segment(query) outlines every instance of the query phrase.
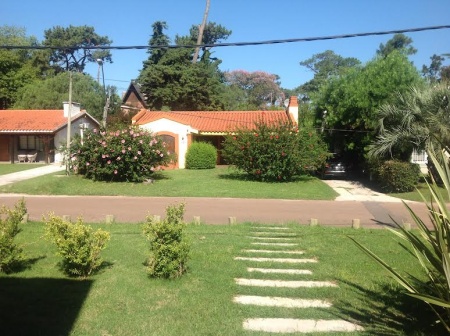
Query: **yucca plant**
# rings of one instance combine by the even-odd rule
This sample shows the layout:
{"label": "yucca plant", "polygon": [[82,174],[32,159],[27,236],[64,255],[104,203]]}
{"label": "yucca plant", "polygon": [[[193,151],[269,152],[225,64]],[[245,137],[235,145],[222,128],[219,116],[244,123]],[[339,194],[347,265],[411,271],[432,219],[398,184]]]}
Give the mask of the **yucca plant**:
{"label": "yucca plant", "polygon": [[[407,290],[406,294],[417,299],[421,300],[430,306],[448,332],[450,331],[450,213],[447,207],[445,197],[441,194],[435,181],[428,185],[432,197],[428,202],[421,193],[422,200],[426,203],[432,226],[430,229],[414,212],[404,201],[404,203],[418,228],[418,234],[405,229],[401,224],[395,223],[399,230],[389,229],[395,234],[408,242],[412,249],[417,260],[427,277],[426,282],[411,276],[407,277],[402,275],[367,248],[351,238],[361,249],[387,270],[392,277]],[[428,151],[429,157],[433,162],[444,184],[448,199],[450,199],[450,170],[445,152],[441,152],[442,160],[438,160],[432,151]]]}

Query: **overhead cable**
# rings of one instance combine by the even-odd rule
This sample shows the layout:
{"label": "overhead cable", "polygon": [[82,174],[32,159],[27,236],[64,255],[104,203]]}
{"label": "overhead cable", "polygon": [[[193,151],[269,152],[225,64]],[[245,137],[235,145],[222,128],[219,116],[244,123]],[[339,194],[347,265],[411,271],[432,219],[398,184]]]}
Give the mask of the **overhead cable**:
{"label": "overhead cable", "polygon": [[395,30],[360,33],[336,35],[317,37],[297,38],[247,42],[235,42],[211,44],[173,45],[146,45],[124,46],[110,46],[106,45],[98,46],[41,46],[37,45],[33,46],[26,46],[0,45],[0,49],[12,50],[13,49],[34,49],[39,50],[43,49],[50,50],[77,50],[81,49],[88,50],[109,50],[152,49],[168,49],[191,48],[202,48],[242,46],[267,45],[274,44],[294,43],[299,42],[307,42],[342,39],[349,38],[395,34],[419,32],[433,30],[449,29],[450,25],[443,25],[439,26],[435,26],[414,28]]}

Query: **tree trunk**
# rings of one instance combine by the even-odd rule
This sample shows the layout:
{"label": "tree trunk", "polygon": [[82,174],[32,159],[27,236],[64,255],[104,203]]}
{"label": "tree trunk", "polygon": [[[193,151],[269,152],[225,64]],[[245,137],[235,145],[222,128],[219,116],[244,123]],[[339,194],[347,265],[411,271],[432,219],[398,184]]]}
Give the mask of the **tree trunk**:
{"label": "tree trunk", "polygon": [[210,0],[207,0],[206,2],[206,6],[204,14],[202,23],[199,28],[199,32],[197,40],[197,47],[195,48],[195,52],[192,61],[192,63],[196,64],[198,57],[200,48],[198,47],[202,42],[204,29],[206,25],[209,11],[210,4]]}

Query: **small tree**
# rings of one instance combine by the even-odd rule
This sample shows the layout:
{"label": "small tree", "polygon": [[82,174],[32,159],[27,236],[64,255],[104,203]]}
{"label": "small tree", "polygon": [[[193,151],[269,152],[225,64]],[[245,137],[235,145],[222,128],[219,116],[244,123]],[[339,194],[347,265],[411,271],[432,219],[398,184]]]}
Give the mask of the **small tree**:
{"label": "small tree", "polygon": [[84,138],[77,137],[71,146],[70,163],[71,170],[90,179],[102,181],[118,181],[141,182],[147,178],[156,170],[162,166],[166,166],[172,161],[173,153],[169,153],[165,148],[164,142],[158,137],[151,134],[150,132],[132,126],[125,129],[115,131],[97,130],[87,131]]}
{"label": "small tree", "polygon": [[14,239],[21,230],[19,225],[27,211],[24,200],[20,200],[14,207],[14,209],[9,209],[5,206],[2,206],[0,210],[0,272],[4,272],[7,273],[12,271],[14,267],[24,260],[24,256],[20,247],[15,243]]}
{"label": "small tree", "polygon": [[242,129],[226,136],[222,153],[227,162],[235,166],[239,169],[245,172],[254,179],[262,181],[288,181],[297,175],[308,173],[315,170],[323,165],[327,157],[327,150],[326,146],[313,128],[298,128],[286,122],[280,122],[274,125],[269,125],[262,121],[255,123],[255,129]]}
{"label": "small tree", "polygon": [[102,260],[99,253],[106,247],[106,243],[110,238],[110,233],[100,229],[94,232],[90,226],[85,225],[80,218],[75,224],[58,217],[50,213],[49,217],[44,219],[46,224],[46,233],[48,238],[56,245],[58,250],[57,254],[63,258],[62,264],[62,268],[65,273],[71,276],[86,277],[90,275],[101,266]]}
{"label": "small tree", "polygon": [[165,278],[177,278],[187,271],[186,265],[189,255],[190,246],[184,235],[184,231],[185,223],[183,222],[184,208],[184,203],[177,206],[169,206],[166,211],[166,218],[162,221],[155,220],[155,218],[149,216],[144,226],[143,232],[150,244],[150,255],[147,261],[148,274],[152,277]]}

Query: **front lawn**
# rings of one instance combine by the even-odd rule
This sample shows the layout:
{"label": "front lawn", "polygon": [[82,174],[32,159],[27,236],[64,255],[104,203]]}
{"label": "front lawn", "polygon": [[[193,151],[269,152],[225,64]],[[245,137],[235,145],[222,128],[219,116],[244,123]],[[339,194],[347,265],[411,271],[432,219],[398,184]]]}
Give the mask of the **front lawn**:
{"label": "front lawn", "polygon": [[178,170],[167,170],[156,174],[152,183],[93,182],[80,176],[65,176],[64,172],[44,176],[0,187],[0,192],[7,193],[12,193],[50,195],[112,195],[135,196],[173,197],[221,197],[244,198],[284,199],[333,200],[338,195],[335,191],[317,178],[306,176],[300,177],[293,182],[283,183],[271,183],[252,181],[246,179],[244,174],[238,174],[233,170],[223,167],[213,169],[197,170],[182,169]]}
{"label": "front lawn", "polygon": [[43,165],[42,164],[26,163],[11,164],[9,163],[1,163],[0,166],[0,175],[3,175],[17,172],[34,168],[42,167]]}
{"label": "front lawn", "polygon": [[[92,225],[111,231],[111,240],[103,255],[106,264],[101,271],[88,280],[67,279],[57,268],[58,257],[54,255],[54,247],[43,238],[43,224],[29,222],[18,236],[29,259],[27,265],[18,273],[0,276],[0,335],[153,335],[158,336],[177,335],[268,335],[260,332],[247,332],[242,329],[244,319],[254,317],[272,317],[326,319],[345,319],[356,322],[367,330],[353,335],[439,335],[438,331],[429,327],[430,319],[426,307],[421,303],[400,293],[398,285],[388,277],[384,271],[357,248],[346,236],[351,236],[372,249],[400,271],[407,270],[419,277],[418,268],[412,256],[399,245],[399,239],[385,230],[357,230],[337,228],[287,225],[305,254],[300,258],[318,258],[315,264],[291,265],[237,261],[233,257],[246,255],[241,249],[253,248],[249,237],[254,230],[251,224],[221,226],[189,225],[186,231],[192,243],[191,258],[188,264],[188,274],[177,280],[159,280],[147,278],[143,264],[149,250],[140,224]],[[249,306],[232,302],[234,295],[253,295],[315,298],[332,302],[332,308],[285,308]],[[313,288],[293,289],[238,286],[234,278],[335,281],[339,288]],[[278,275],[250,273],[246,270],[250,267],[262,267],[310,269],[313,275]],[[346,333],[331,333],[335,335],[349,335]]]}

